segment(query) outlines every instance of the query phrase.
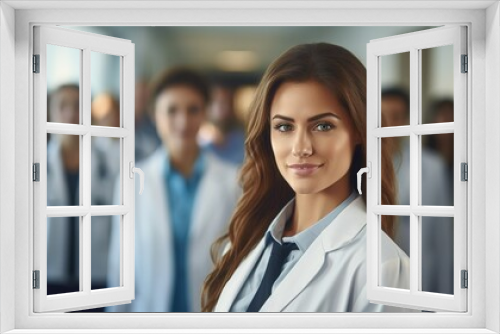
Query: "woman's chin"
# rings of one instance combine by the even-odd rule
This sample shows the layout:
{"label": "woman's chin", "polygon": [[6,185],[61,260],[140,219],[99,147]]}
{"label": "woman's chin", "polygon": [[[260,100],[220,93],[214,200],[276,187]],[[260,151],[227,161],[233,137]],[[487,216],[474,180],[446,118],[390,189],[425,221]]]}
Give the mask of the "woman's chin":
{"label": "woman's chin", "polygon": [[315,187],[311,185],[293,185],[291,186],[296,195],[308,195],[317,193],[319,190]]}

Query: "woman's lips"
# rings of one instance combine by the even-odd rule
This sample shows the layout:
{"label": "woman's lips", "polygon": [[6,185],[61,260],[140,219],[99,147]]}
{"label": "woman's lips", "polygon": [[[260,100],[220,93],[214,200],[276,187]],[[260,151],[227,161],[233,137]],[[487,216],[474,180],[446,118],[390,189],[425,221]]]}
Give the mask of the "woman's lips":
{"label": "woman's lips", "polygon": [[307,176],[311,175],[316,172],[319,168],[323,166],[323,164],[309,164],[303,163],[305,164],[294,164],[288,165],[288,168],[295,174],[299,176]]}

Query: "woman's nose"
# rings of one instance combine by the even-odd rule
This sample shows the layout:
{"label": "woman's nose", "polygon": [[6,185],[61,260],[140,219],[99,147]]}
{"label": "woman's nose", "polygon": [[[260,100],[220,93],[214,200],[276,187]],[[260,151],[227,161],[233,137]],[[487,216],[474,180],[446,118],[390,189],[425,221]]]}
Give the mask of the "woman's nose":
{"label": "woman's nose", "polygon": [[292,150],[292,155],[296,157],[300,157],[301,158],[311,156],[313,153],[313,148],[312,144],[311,139],[308,133],[304,131],[297,131],[296,136],[294,139]]}

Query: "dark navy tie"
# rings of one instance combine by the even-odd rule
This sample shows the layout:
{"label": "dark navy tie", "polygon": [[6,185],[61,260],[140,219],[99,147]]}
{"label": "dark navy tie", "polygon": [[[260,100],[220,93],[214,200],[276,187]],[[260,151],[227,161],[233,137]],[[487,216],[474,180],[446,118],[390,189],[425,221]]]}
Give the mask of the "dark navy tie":
{"label": "dark navy tie", "polygon": [[297,249],[297,245],[294,243],[286,243],[280,244],[274,239],[272,239],[273,245],[267,268],[260,285],[246,312],[258,312],[264,303],[271,294],[273,285],[274,283],[281,273],[284,262],[292,250]]}

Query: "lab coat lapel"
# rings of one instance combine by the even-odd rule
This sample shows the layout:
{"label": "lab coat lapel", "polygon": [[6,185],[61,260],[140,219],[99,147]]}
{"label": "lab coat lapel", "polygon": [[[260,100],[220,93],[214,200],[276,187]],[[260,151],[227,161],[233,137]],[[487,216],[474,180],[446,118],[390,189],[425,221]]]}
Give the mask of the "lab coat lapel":
{"label": "lab coat lapel", "polygon": [[325,252],[322,243],[317,239],[303,255],[294,267],[277,287],[261,308],[260,312],[280,312],[308,285],[317,274],[324,262]]}
{"label": "lab coat lapel", "polygon": [[[138,190],[136,187],[136,200],[140,201],[142,216],[147,218],[143,221],[136,221],[136,224],[146,224],[139,227],[143,229],[142,236],[150,236],[149,240],[143,240],[143,244],[150,243],[150,246],[138,251],[144,252],[144,257],[151,263],[143,268],[151,269],[148,273],[141,272],[140,275],[143,276],[143,284],[146,284],[148,290],[144,295],[148,295],[147,309],[154,310],[164,310],[170,307],[171,296],[173,283],[172,274],[174,270],[174,260],[173,239],[170,226],[170,219],[168,203],[168,194],[165,184],[163,169],[165,161],[165,154],[162,146],[155,154],[148,164],[144,171],[146,179],[145,186],[149,189],[142,195],[138,195]],[[157,204],[155,208],[150,208],[153,203]]]}
{"label": "lab coat lapel", "polygon": [[217,304],[214,311],[217,312],[229,312],[231,306],[237,295],[253,269],[256,263],[264,249],[265,245],[265,238],[262,238],[260,242],[257,245],[243,261],[238,267],[232,276],[226,284],[220,296]]}
{"label": "lab coat lapel", "polygon": [[262,307],[260,312],[280,312],[308,286],[318,273],[323,265],[327,253],[344,246],[351,242],[354,238],[361,230],[366,223],[366,207],[361,196],[359,196],[350,204],[336,217],[316,240],[311,245],[288,274],[278,286],[273,293]]}

